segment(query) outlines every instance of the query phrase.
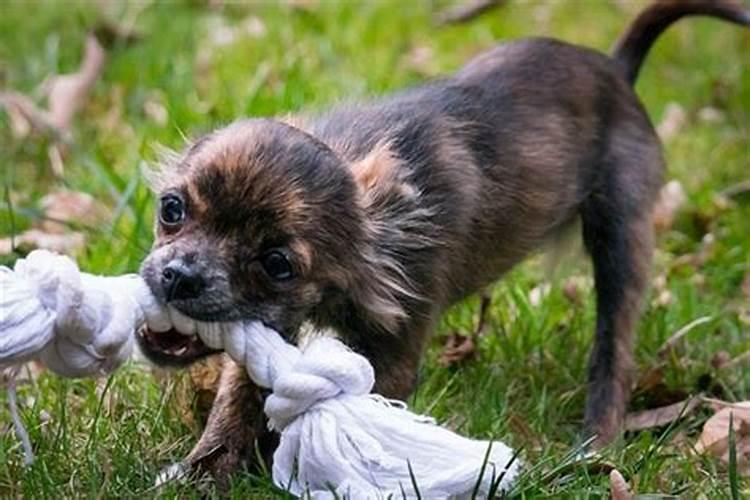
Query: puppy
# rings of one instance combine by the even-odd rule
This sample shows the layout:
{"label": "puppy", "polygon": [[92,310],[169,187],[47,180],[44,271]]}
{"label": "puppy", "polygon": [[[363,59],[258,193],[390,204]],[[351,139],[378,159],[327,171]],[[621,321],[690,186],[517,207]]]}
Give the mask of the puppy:
{"label": "puppy", "polygon": [[[304,328],[331,329],[371,360],[376,370],[376,391],[390,398],[406,398],[412,390],[424,344],[443,310],[487,285],[579,219],[584,243],[593,263],[597,306],[596,334],[590,360],[584,429],[600,446],[616,437],[626,408],[631,381],[633,332],[648,278],[653,242],[651,210],[662,181],[664,163],[657,133],[632,88],[644,58],[659,34],[682,16],[701,14],[748,26],[750,11],[731,1],[686,0],[656,2],[635,19],[610,56],[550,39],[537,38],[508,42],[476,57],[455,74],[377,101],[340,106],[321,116],[243,120],[202,137],[170,161],[157,183],[160,201],[154,249],[143,264],[142,273],[156,297],[187,316],[200,321],[260,320],[294,340]],[[273,447],[273,437],[263,436],[262,395],[241,369],[229,361],[204,435],[188,459],[224,474],[253,454],[256,438]],[[138,336],[144,352],[159,364],[185,365],[212,352],[196,337],[146,331]]]}

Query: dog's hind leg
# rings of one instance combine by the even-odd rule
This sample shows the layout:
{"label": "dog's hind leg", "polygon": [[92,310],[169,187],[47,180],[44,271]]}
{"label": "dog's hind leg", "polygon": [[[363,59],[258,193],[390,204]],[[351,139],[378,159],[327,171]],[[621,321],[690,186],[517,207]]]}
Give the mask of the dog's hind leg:
{"label": "dog's hind leg", "polygon": [[595,340],[589,363],[587,403],[585,413],[585,431],[588,436],[596,436],[595,446],[602,446],[616,437],[623,422],[629,397],[633,366],[632,358],[633,336],[649,274],[653,246],[652,205],[661,177],[661,158],[655,141],[647,140],[645,147],[642,137],[639,143],[634,141],[617,150],[631,152],[618,158],[606,157],[594,189],[581,206],[584,242],[593,262],[597,303],[597,314]]}

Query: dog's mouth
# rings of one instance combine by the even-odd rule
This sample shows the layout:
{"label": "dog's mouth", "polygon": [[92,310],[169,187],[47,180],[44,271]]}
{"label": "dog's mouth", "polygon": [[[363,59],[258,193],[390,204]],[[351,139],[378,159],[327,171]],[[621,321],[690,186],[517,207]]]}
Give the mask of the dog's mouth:
{"label": "dog's mouth", "polygon": [[156,364],[172,366],[187,366],[204,357],[223,352],[219,349],[212,348],[205,344],[198,334],[182,334],[174,327],[166,331],[156,332],[145,326],[137,331],[136,337],[142,351],[147,358]]}

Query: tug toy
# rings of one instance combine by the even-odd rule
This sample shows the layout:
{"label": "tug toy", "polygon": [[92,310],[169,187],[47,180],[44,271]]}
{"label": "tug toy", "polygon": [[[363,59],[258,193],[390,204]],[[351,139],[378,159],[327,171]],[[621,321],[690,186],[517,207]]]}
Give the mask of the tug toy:
{"label": "tug toy", "polygon": [[350,498],[403,498],[455,498],[482,497],[508,490],[520,468],[511,449],[501,443],[467,439],[439,426],[430,418],[409,412],[403,404],[370,393],[374,385],[374,370],[368,360],[330,336],[317,336],[302,350],[286,342],[277,332],[259,322],[196,323],[155,300],[146,284],[136,275],[102,277],[80,272],[72,259],[38,249],[16,263],[13,270],[0,266],[0,368],[36,358],[57,374],[69,377],[96,376],[110,373],[129,358],[134,348],[134,332],[144,325],[156,332],[173,328],[196,335],[209,347],[225,350],[235,361],[245,366],[254,383],[273,390],[264,407],[271,428],[282,435],[274,456],[272,473],[274,484],[296,495],[315,498],[345,497]]}

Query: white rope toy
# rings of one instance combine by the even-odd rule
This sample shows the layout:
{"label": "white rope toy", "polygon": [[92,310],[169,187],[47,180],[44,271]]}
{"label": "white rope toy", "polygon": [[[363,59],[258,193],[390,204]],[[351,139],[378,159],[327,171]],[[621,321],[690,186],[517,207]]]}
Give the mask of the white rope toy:
{"label": "white rope toy", "polygon": [[475,490],[479,498],[485,498],[495,486],[498,492],[508,490],[520,468],[511,450],[502,443],[470,440],[434,424],[431,419],[409,412],[405,407],[370,393],[374,384],[374,370],[366,358],[352,351],[337,339],[323,336],[313,339],[303,351],[285,341],[277,332],[258,322],[183,325],[189,319],[172,313],[155,301],[146,285],[135,275],[107,278],[80,273],[71,259],[38,250],[16,263],[14,270],[0,267],[0,367],[37,357],[52,370],[64,376],[98,375],[112,371],[130,356],[133,348],[133,332],[144,324],[160,332],[179,322],[185,331],[196,331],[207,346],[224,349],[235,361],[244,365],[254,382],[273,391],[264,404],[270,427],[281,434],[280,444],[274,454],[272,475],[274,483],[296,495],[315,498],[331,498],[334,491],[339,497],[358,498],[417,497],[413,479],[422,498],[470,498]]}

